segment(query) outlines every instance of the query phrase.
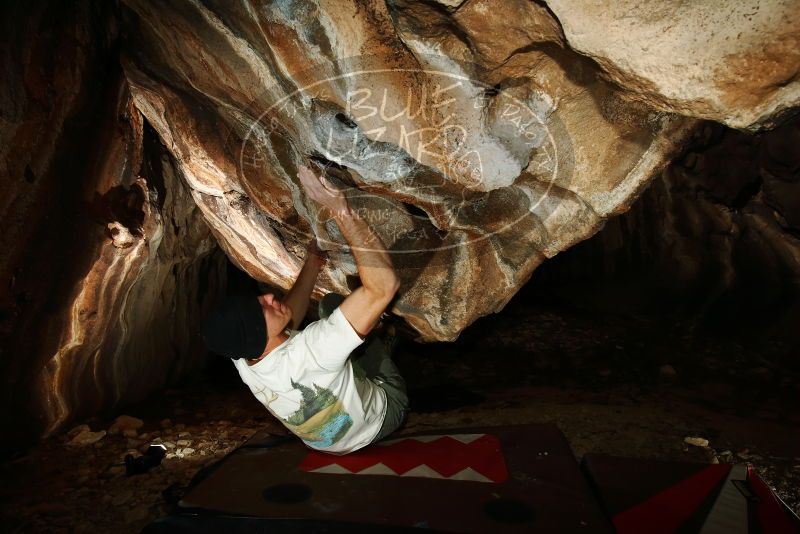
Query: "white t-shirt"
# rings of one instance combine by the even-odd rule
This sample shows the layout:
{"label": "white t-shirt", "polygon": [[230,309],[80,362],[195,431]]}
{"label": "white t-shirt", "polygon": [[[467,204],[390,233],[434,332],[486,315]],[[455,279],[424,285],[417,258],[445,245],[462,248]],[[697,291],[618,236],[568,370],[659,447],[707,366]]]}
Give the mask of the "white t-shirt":
{"label": "white t-shirt", "polygon": [[302,439],[307,446],[332,453],[344,454],[368,445],[378,433],[386,413],[386,396],[384,390],[364,376],[356,376],[348,355],[363,342],[338,307],[329,317],[309,324],[303,331],[291,331],[289,338],[274,349],[264,358],[251,366],[242,358],[233,361],[242,379],[260,402],[292,432]]}

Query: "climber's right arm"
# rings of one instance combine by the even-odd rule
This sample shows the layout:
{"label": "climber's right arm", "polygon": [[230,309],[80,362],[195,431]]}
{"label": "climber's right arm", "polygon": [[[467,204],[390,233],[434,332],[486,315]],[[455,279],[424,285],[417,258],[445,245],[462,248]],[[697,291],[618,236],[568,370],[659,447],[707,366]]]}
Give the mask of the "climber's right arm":
{"label": "climber's right arm", "polygon": [[364,220],[359,217],[357,213],[348,208],[337,213],[335,219],[354,255],[362,285],[352,292],[340,306],[345,316],[359,335],[366,336],[378,322],[381,315],[393,299],[401,284],[395,273],[388,254],[379,238]]}
{"label": "climber's right arm", "polygon": [[349,205],[344,192],[336,188],[321,176],[316,176],[308,167],[300,166],[298,175],[308,195],[322,206],[336,222],[349,245],[354,256],[362,285],[351,293],[340,306],[345,317],[359,335],[364,336],[377,324],[381,315],[399,290],[400,282],[392,265],[389,255],[380,239],[370,227]]}

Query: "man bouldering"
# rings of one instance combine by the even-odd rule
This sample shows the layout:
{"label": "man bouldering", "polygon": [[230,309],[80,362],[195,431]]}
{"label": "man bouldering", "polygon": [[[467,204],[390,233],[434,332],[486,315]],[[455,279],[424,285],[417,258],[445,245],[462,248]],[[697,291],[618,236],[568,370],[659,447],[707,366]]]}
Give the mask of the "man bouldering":
{"label": "man bouldering", "polygon": [[320,319],[307,325],[301,332],[297,330],[306,313],[314,285],[325,258],[312,238],[306,260],[295,282],[282,300],[272,294],[239,294],[228,296],[223,303],[211,312],[203,327],[203,335],[209,350],[231,358],[241,378],[260,402],[309,447],[337,454],[352,452],[387,436],[402,424],[407,413],[408,403],[404,381],[390,357],[394,339],[383,339],[371,333],[399,288],[399,280],[394,271],[389,255],[373,230],[350,206],[344,192],[305,166],[299,166],[298,176],[307,194],[338,226],[354,256],[362,285],[346,296],[327,294],[319,303]]}

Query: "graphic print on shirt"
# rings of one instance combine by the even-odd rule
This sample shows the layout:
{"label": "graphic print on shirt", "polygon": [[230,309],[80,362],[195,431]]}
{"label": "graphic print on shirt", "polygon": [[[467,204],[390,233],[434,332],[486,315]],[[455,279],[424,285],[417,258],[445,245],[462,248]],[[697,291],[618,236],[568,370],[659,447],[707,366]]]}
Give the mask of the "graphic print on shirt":
{"label": "graphic print on shirt", "polygon": [[300,391],[302,395],[299,409],[287,418],[282,420],[286,427],[310,446],[321,448],[325,448],[334,444],[343,437],[353,424],[352,417],[344,410],[343,403],[330,390],[313,384],[313,389],[291,380],[292,387]]}

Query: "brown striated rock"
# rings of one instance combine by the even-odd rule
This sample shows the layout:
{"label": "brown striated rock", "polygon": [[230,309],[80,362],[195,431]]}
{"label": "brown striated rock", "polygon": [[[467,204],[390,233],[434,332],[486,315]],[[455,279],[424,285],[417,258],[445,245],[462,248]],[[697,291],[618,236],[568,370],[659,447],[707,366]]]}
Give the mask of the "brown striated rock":
{"label": "brown striated rock", "polygon": [[297,166],[316,154],[337,164],[327,172],[348,186],[352,203],[373,223],[391,253],[403,283],[395,308],[426,340],[452,339],[478,317],[501,309],[541,262],[594,233],[608,216],[624,211],[685,138],[693,122],[622,100],[594,63],[566,48],[558,23],[542,5],[514,0],[498,10],[488,2],[474,1],[442,10],[420,2],[317,2],[273,3],[254,11],[219,2],[164,4],[145,0],[127,0],[124,23],[130,32],[123,64],[136,105],[169,148],[220,244],[235,262],[258,279],[286,288],[299,268],[301,246],[313,234],[333,253],[319,291],[346,291],[355,267],[333,222],[320,220],[295,178]]}
{"label": "brown striated rock", "polygon": [[548,6],[559,19],[569,47],[594,59],[611,79],[632,97],[658,109],[718,121],[735,128],[756,130],[777,125],[777,119],[793,111],[800,103],[800,20],[797,16],[798,4],[795,0],[726,0],[714,2],[686,2],[676,5],[654,0],[546,0]]}
{"label": "brown striated rock", "polygon": [[219,278],[221,263],[215,243],[181,177],[132,102],[115,57],[115,17],[112,4],[86,2],[76,5],[35,2],[28,4],[4,4],[2,20],[4,81],[0,102],[0,166],[2,170],[0,212],[3,229],[0,240],[4,253],[0,259],[0,319],[3,428],[10,429],[4,447],[18,447],[37,433],[55,432],[71,421],[109,407],[137,400],[204,363],[193,333],[202,303],[214,294],[213,282]]}

